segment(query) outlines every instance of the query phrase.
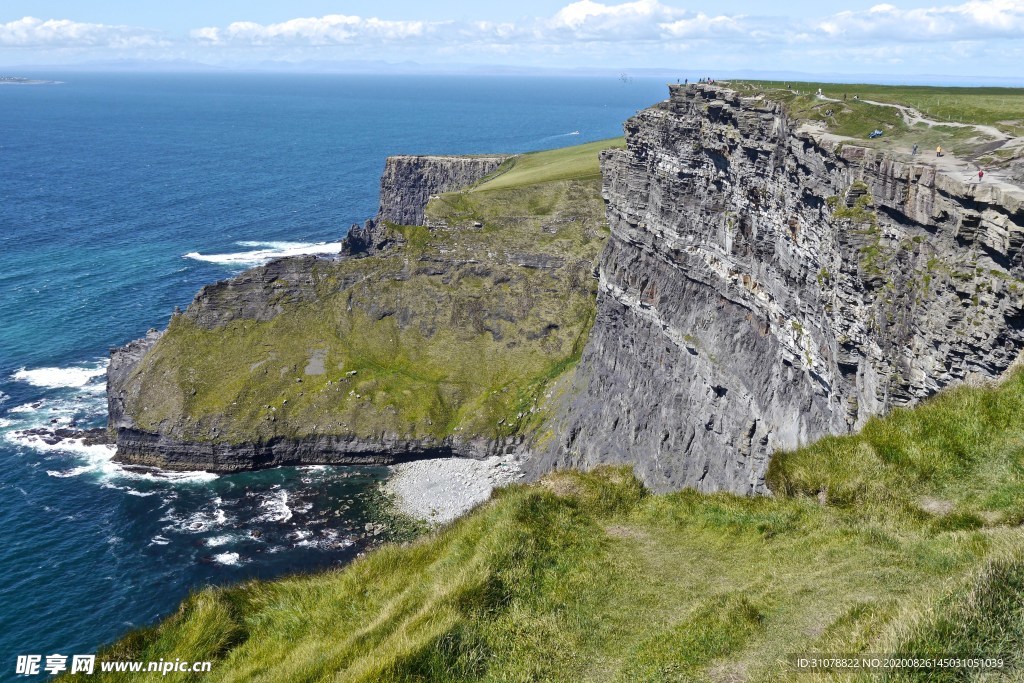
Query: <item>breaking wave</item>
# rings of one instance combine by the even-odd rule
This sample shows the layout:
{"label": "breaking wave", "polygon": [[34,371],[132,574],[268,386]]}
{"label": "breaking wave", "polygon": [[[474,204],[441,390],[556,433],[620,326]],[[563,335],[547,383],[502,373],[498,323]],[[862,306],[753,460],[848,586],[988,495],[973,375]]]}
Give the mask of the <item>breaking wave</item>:
{"label": "breaking wave", "polygon": [[220,254],[202,254],[198,252],[185,253],[184,258],[223,265],[238,266],[258,265],[274,259],[290,256],[325,254],[337,254],[341,248],[341,242],[317,243],[262,241],[241,241],[234,243],[238,246],[256,248],[248,251]]}
{"label": "breaking wave", "polygon": [[64,367],[47,367],[32,369],[21,368],[10,377],[17,381],[22,381],[37,387],[50,388],[71,388],[82,387],[92,391],[103,390],[105,385],[101,382],[89,383],[104,375],[106,371],[106,362],[98,362],[93,364]]}

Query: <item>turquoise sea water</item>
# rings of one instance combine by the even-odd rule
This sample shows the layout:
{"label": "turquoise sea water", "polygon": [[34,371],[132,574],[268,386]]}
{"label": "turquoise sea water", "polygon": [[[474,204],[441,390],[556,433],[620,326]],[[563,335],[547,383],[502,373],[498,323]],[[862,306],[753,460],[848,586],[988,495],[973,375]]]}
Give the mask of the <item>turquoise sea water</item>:
{"label": "turquoise sea water", "polygon": [[31,75],[63,82],[55,86],[0,86],[0,652],[0,680],[12,679],[17,654],[88,654],[130,629],[165,616],[196,586],[310,570],[346,562],[363,548],[364,490],[387,473],[381,468],[288,468],[228,476],[128,472],[110,461],[110,448],[48,444],[18,433],[33,426],[100,426],[105,420],[103,370],[108,350],[165,324],[174,305],[185,306],[199,287],[278,254],[332,249],[350,225],[376,213],[378,178],[387,154],[517,152],[557,147],[620,135],[623,119],[666,96],[664,82],[607,78],[410,77],[225,74],[45,74]]}

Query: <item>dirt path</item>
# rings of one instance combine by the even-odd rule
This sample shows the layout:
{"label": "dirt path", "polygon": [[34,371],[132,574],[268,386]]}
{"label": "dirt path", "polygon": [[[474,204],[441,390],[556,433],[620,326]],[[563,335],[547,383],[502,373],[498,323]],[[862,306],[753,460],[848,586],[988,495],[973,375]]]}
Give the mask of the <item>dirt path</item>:
{"label": "dirt path", "polygon": [[996,127],[983,124],[975,124],[932,120],[926,117],[919,111],[909,106],[875,101],[865,99],[861,101],[871,105],[895,108],[900,111],[905,123],[910,127],[921,124],[931,127],[937,126],[961,128],[970,128],[991,137],[996,141],[1007,141],[1015,139]]}
{"label": "dirt path", "polygon": [[[912,146],[907,144],[894,144],[889,150],[916,162],[931,165],[937,169],[968,184],[993,186],[1005,191],[1017,193],[1022,191],[1018,185],[1009,181],[998,168],[982,167],[970,160],[960,158],[944,150],[943,156],[937,156],[934,150],[921,150],[914,156]],[[1024,147],[1024,138],[1011,136],[995,127],[987,125],[939,121],[925,117],[921,112],[909,106],[863,99],[858,101],[877,106],[890,107],[899,110],[907,126],[911,128],[919,123],[931,127],[937,126],[963,128],[970,128],[982,135],[993,138],[992,143],[999,143],[986,149],[986,153],[991,153],[999,149],[1014,147]],[[837,142],[849,142],[864,144],[860,139],[828,133],[824,125],[804,124],[817,137],[832,139]],[[842,104],[842,100],[818,94],[818,99]],[[985,173],[983,179],[978,179],[978,172],[982,168]]]}
{"label": "dirt path", "polygon": [[[900,111],[906,125],[912,127],[918,124],[923,124],[929,127],[940,126],[945,127],[970,128],[980,133],[990,136],[996,141],[1008,141],[1017,139],[1007,134],[996,127],[983,124],[977,124],[942,121],[927,118],[918,110],[909,106],[863,99],[857,101],[877,106],[894,108]],[[818,93],[817,98],[826,101],[840,103],[844,101],[826,96]]]}

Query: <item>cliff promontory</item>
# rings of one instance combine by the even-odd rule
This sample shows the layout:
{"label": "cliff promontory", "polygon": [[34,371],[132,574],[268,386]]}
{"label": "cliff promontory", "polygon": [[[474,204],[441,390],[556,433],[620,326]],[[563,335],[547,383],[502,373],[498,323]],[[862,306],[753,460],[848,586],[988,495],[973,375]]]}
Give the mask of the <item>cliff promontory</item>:
{"label": "cliff promontory", "polygon": [[597,318],[570,391],[536,471],[610,463],[630,464],[655,491],[688,487],[749,493],[765,492],[765,469],[771,453],[860,428],[870,416],[914,403],[950,384],[1001,375],[1024,345],[1024,191],[991,181],[986,184],[936,165],[939,160],[858,146],[793,119],[781,103],[715,86],[671,86],[671,97],[626,122],[627,148],[603,154],[602,167],[611,237],[601,257]]}
{"label": "cliff promontory", "polygon": [[764,493],[771,454],[862,427],[870,418],[919,401],[948,385],[1000,376],[1024,347],[1024,191],[992,175],[982,184],[951,161],[838,135],[863,123],[835,122],[837,108],[859,116],[868,103],[844,105],[815,97],[800,113],[789,94],[702,85],[670,86],[670,97],[626,122],[626,147],[603,152],[599,178],[594,145],[520,157],[392,157],[384,167],[379,214],[363,227],[353,227],[339,257],[280,260],[204,289],[162,336],[154,335],[115,353],[110,372],[110,413],[122,460],[165,466],[230,470],[290,463],[388,462],[415,457],[526,452],[533,473],[606,464],[629,464],[648,488]]}
{"label": "cliff promontory", "polygon": [[[332,258],[310,256],[281,259],[202,289],[185,312],[173,316],[166,330],[113,351],[108,376],[109,429],[116,438],[118,460],[167,468],[230,471],[285,464],[389,463],[410,458],[455,455],[479,457],[515,449],[539,422],[538,405],[547,386],[575,364],[593,317],[596,280],[590,277],[606,234],[598,171],[598,152],[610,143],[519,157],[505,165],[492,183],[477,183],[500,166],[506,157],[396,157],[386,162],[379,215],[345,242],[344,253]],[[577,168],[570,176],[536,174],[553,162],[554,169]]]}

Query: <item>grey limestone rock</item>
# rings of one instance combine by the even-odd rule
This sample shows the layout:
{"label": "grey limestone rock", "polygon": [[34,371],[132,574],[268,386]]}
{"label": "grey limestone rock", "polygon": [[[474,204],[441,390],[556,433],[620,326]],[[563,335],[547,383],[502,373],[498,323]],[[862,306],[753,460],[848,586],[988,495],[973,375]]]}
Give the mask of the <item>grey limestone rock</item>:
{"label": "grey limestone rock", "polygon": [[777,103],[740,96],[722,87],[671,86],[671,97],[626,122],[627,149],[605,152],[601,162],[611,237],[601,258],[597,317],[572,385],[558,406],[551,443],[529,463],[534,475],[555,468],[630,463],[648,486],[659,491],[688,488],[765,494],[765,473],[771,453],[860,428],[869,417],[912,404],[951,384],[1000,375],[1024,346],[1023,192],[966,182],[937,171],[926,159],[899,158],[876,150],[830,142],[808,130],[796,129]]}
{"label": "grey limestone rock", "polygon": [[380,207],[377,218],[378,222],[385,221],[400,225],[424,225],[424,210],[431,195],[462,189],[472,185],[497,169],[509,157],[494,155],[484,156],[392,156],[387,159],[381,180],[380,197]]}

